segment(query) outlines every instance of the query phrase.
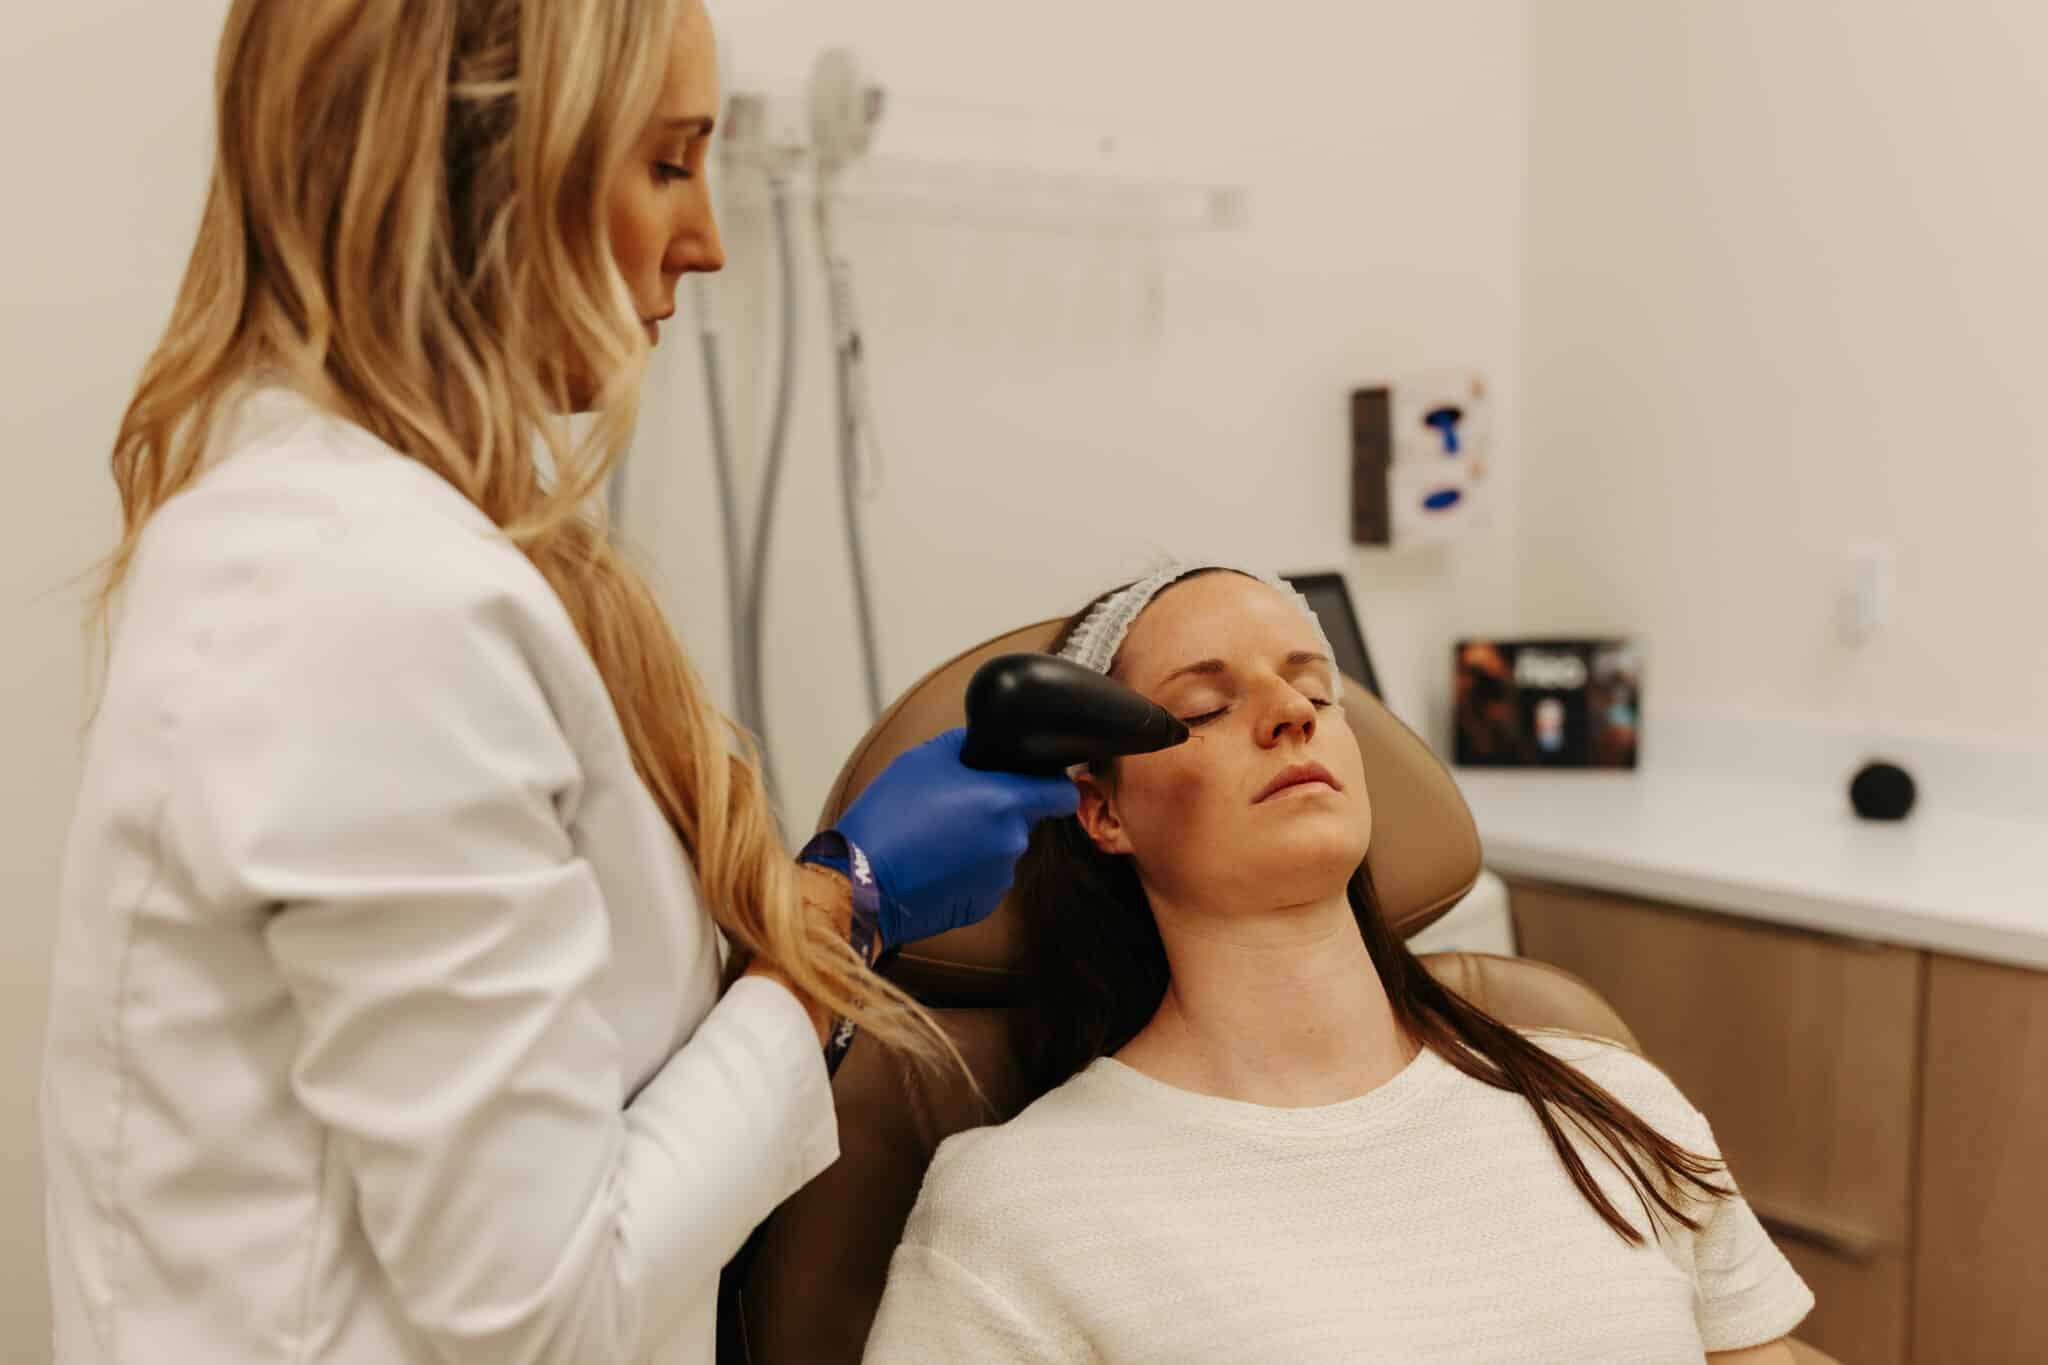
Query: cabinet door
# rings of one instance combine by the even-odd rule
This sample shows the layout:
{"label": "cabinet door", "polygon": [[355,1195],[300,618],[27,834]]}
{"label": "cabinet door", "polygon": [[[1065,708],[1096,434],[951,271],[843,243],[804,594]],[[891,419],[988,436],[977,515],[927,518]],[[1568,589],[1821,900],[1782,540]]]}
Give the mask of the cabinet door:
{"label": "cabinet door", "polygon": [[1914,1359],[1924,1365],[2048,1360],[2048,973],[1939,956],[1931,960],[1915,1284]]}
{"label": "cabinet door", "polygon": [[1636,1033],[1645,1055],[1662,1067],[1710,1121],[1733,1175],[1780,1245],[1817,1276],[1813,1288],[1828,1301],[1799,1335],[1845,1361],[1897,1361],[1906,1358],[1905,1267],[1910,1254],[1911,1166],[1923,962],[1917,951],[1868,945],[1601,893],[1519,882],[1512,885],[1513,912],[1522,953],[1575,972],[1602,994]]}

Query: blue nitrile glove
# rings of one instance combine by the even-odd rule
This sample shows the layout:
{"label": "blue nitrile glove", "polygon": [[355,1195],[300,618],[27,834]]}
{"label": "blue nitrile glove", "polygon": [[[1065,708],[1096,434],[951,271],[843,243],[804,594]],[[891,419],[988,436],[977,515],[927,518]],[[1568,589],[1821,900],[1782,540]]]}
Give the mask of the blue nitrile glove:
{"label": "blue nitrile glove", "polygon": [[955,728],[899,755],[873,780],[833,827],[868,858],[881,896],[880,921],[883,947],[894,947],[982,920],[993,911],[1010,887],[1033,826],[1041,819],[1074,815],[1078,804],[1078,791],[1068,777],[1031,777],[968,768],[960,760],[965,731]]}

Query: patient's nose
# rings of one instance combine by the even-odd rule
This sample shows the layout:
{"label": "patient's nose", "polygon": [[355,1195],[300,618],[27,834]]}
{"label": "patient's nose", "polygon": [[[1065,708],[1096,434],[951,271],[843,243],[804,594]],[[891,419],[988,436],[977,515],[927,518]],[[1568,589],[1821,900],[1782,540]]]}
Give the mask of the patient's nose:
{"label": "patient's nose", "polygon": [[1317,719],[1316,709],[1310,700],[1291,687],[1282,687],[1267,717],[1267,723],[1263,728],[1265,744],[1269,747],[1279,742],[1291,732],[1298,732],[1300,738],[1306,740],[1313,737]]}

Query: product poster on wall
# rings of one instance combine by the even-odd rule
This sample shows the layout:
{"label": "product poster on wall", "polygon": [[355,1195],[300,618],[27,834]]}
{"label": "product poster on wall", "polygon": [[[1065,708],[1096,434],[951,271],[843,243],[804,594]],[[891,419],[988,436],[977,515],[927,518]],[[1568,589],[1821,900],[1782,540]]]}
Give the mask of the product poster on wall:
{"label": "product poster on wall", "polygon": [[1455,648],[1454,761],[1461,766],[1633,769],[1637,764],[1640,739],[1641,666],[1638,648],[1628,639],[1559,639],[1503,640],[1467,639]]}

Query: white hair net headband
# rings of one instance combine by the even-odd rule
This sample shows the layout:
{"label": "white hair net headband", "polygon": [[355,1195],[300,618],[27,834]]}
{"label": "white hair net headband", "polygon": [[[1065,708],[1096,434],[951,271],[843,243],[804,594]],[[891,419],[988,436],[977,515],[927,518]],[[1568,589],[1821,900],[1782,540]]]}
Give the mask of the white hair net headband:
{"label": "white hair net headband", "polygon": [[[1291,585],[1275,575],[1223,562],[1198,561],[1173,564],[1115,593],[1092,609],[1072,634],[1058,656],[1106,676],[1132,624],[1159,593],[1187,575],[1206,570],[1223,570],[1240,574],[1271,587],[1298,608],[1310,624],[1325,654],[1335,658],[1320,622],[1308,600]],[[1342,675],[1336,672],[1332,701],[1341,701]]]}

